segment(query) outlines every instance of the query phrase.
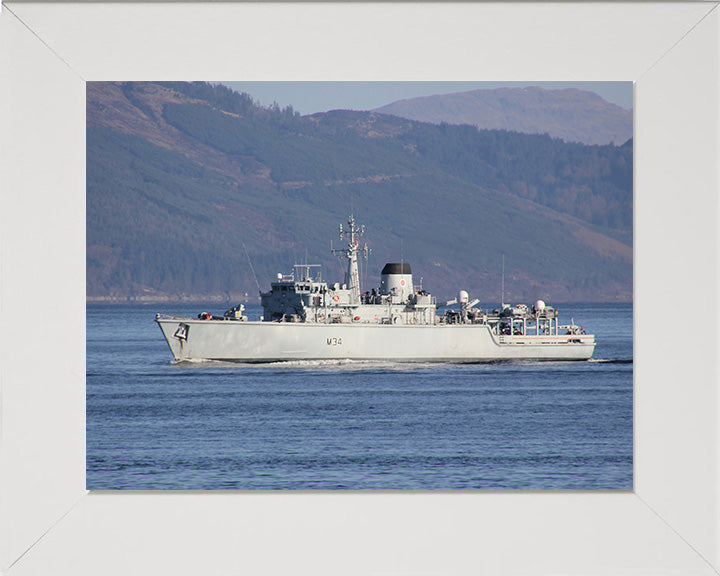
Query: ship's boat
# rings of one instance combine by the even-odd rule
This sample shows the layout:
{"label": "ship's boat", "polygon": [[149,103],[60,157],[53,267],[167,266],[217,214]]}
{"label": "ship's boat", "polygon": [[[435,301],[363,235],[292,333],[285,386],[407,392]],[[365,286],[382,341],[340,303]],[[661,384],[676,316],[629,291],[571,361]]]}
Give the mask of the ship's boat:
{"label": "ship's boat", "polygon": [[314,265],[295,265],[290,275],[278,274],[269,291],[260,293],[263,315],[259,321],[249,321],[243,314],[245,307],[238,305],[218,317],[202,312],[196,319],[160,314],[155,316],[176,361],[202,359],[244,362],[268,362],[298,360],[345,359],[432,362],[479,362],[512,359],[555,360],[585,360],[593,356],[595,337],[573,323],[559,326],[557,311],[540,300],[531,305],[504,305],[491,311],[481,310],[478,298],[470,300],[468,292],[461,290],[456,299],[440,302],[415,284],[409,263],[387,263],[382,270],[379,288],[361,293],[357,258],[369,255],[367,245],[359,247],[359,238],[364,231],[350,215],[347,227],[340,226],[340,236],[348,245],[334,252],[349,263],[343,283],[329,284],[311,276]]}

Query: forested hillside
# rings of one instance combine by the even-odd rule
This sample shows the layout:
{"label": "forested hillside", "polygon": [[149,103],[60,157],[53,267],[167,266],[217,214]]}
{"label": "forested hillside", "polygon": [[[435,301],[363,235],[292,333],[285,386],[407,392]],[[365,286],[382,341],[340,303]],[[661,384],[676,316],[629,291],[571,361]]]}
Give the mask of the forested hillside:
{"label": "forested hillside", "polygon": [[245,95],[204,83],[89,83],[87,90],[87,286],[89,300],[237,299],[258,294],[250,259],[263,290],[275,275],[301,260],[323,265],[323,278],[342,281],[343,265],[329,253],[330,240],[337,242],[337,228],[352,209],[358,222],[366,224],[367,240],[373,251],[364,273],[368,288],[376,285],[383,263],[401,259],[412,263],[417,283],[422,276],[425,288],[444,298],[463,288],[491,303],[499,298],[501,255],[506,254],[506,292],[511,299],[529,299],[536,284],[536,295],[555,302],[573,300],[626,301],[632,298],[632,146],[588,146],[537,136],[459,126],[427,124],[376,113],[339,111],[302,117],[290,108],[262,108]]}

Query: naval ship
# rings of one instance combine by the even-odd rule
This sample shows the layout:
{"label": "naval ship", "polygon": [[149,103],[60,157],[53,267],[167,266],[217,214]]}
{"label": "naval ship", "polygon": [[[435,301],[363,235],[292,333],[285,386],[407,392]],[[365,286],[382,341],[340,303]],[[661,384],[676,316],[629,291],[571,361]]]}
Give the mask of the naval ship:
{"label": "naval ship", "polygon": [[379,288],[362,293],[359,278],[358,257],[368,258],[369,250],[366,243],[361,249],[359,241],[365,226],[358,226],[351,214],[346,227],[340,224],[340,237],[346,246],[332,251],[348,263],[344,283],[329,284],[311,276],[316,265],[295,265],[289,275],[279,274],[269,291],[260,293],[263,315],[259,321],[248,321],[241,304],[218,316],[202,312],[196,319],[157,313],[156,319],[176,361],[211,360],[258,363],[283,361],[340,359],[470,363],[503,360],[587,360],[593,355],[596,338],[574,323],[559,325],[557,311],[539,299],[530,306],[501,304],[497,309],[483,311],[464,289],[453,300],[442,302],[414,284],[409,263],[387,263],[382,270]]}

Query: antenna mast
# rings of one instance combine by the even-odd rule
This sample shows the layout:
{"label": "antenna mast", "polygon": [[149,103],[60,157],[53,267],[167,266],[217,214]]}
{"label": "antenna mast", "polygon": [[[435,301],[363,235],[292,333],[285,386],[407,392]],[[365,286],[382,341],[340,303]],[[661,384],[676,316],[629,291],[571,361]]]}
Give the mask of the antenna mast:
{"label": "antenna mast", "polygon": [[505,308],[504,299],[504,282],[505,260],[505,256],[506,255],[502,254],[502,267],[501,288],[501,308]]}
{"label": "antenna mast", "polygon": [[359,248],[359,237],[364,234],[364,224],[358,227],[355,223],[352,213],[349,218],[347,229],[340,225],[339,234],[341,240],[347,239],[348,243],[346,249],[331,249],[331,251],[339,257],[348,259],[348,269],[346,275],[346,284],[351,293],[350,298],[350,304],[356,305],[360,303],[360,284],[357,254],[361,251],[363,256],[367,261],[370,251],[365,242],[364,248]]}
{"label": "antenna mast", "polygon": [[536,285],[536,280],[534,281],[533,290],[532,305],[534,306],[535,301]]}
{"label": "antenna mast", "polygon": [[245,244],[243,242],[243,247],[245,251],[255,281],[259,294],[261,291],[261,289],[256,275],[252,263],[249,253]]}

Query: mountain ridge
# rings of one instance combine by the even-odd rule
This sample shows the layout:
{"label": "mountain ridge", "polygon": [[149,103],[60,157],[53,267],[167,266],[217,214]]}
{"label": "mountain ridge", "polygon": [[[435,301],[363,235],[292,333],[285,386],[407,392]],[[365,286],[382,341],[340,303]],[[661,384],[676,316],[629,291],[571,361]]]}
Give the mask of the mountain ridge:
{"label": "mountain ridge", "polygon": [[571,142],[579,142],[592,145],[622,144],[632,137],[633,112],[606,101],[598,95],[590,91],[572,88],[549,90],[535,86],[521,88],[480,89],[457,93],[435,95],[399,100],[377,108],[373,111],[419,121],[434,123],[468,124],[484,129],[502,129],[531,134],[546,134]]}
{"label": "mountain ridge", "polygon": [[[343,266],[327,252],[327,245],[354,204],[356,219],[366,224],[374,253],[364,273],[368,289],[376,282],[383,262],[397,260],[403,244],[405,256],[428,289],[440,296],[450,296],[460,287],[481,295],[497,293],[500,255],[507,254],[509,296],[527,300],[535,283],[550,301],[589,300],[628,301],[632,299],[632,148],[573,146],[550,138],[480,131],[466,127],[439,127],[371,112],[338,111],[302,117],[290,108],[263,108],[244,95],[202,83],[87,83],[88,132],[88,276],[88,301],[238,300],[257,291],[248,261],[250,256],[262,288],[281,271],[308,256],[324,266],[329,280],[342,280]],[[590,217],[581,210],[585,198],[597,205]],[[557,194],[566,195],[562,211],[552,205]]]}

